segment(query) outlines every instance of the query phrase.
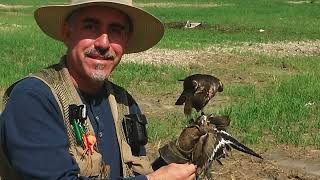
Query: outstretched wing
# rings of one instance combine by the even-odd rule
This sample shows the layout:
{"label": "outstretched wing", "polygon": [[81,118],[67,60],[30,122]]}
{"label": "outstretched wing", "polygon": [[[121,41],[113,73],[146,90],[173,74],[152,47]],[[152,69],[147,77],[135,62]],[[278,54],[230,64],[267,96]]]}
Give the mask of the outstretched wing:
{"label": "outstretched wing", "polygon": [[215,160],[220,158],[225,155],[225,149],[226,145],[229,145],[235,149],[236,149],[247,154],[249,154],[258,158],[264,159],[260,156],[260,155],[254,152],[254,151],[242,144],[225,131],[223,130],[218,130],[217,133],[217,141],[212,154],[210,158],[210,160]]}

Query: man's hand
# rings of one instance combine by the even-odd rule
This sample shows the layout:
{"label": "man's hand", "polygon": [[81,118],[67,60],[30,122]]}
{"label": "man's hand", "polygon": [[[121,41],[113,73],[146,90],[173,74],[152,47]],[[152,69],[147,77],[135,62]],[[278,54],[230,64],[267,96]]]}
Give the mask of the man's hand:
{"label": "man's hand", "polygon": [[195,178],[196,167],[195,165],[186,163],[187,164],[180,164],[172,163],[170,164],[162,167],[156,171],[146,176],[148,180],[194,180]]}

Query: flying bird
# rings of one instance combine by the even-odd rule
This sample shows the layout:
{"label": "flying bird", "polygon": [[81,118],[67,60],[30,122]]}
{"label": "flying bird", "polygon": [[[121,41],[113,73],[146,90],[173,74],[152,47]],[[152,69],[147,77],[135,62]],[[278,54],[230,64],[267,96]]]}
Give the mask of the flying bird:
{"label": "flying bird", "polygon": [[230,118],[226,116],[216,116],[208,115],[210,116],[202,115],[194,122],[193,126],[197,126],[203,131],[202,135],[199,139],[193,150],[191,158],[191,162],[197,166],[197,179],[203,176],[207,179],[211,179],[211,174],[209,170],[213,161],[217,161],[218,163],[222,165],[220,159],[226,157],[228,151],[232,148],[251,155],[261,159],[264,159],[260,155],[254,152],[254,151],[242,144],[228,133],[226,130],[227,126],[229,126],[230,122]]}
{"label": "flying bird", "polygon": [[197,112],[201,111],[201,113],[203,113],[203,109],[207,104],[212,97],[214,97],[217,92],[222,92],[223,90],[223,85],[221,81],[217,78],[213,76],[205,74],[195,74],[185,78],[184,80],[178,80],[180,81],[184,81],[183,84],[183,91],[179,98],[177,100],[175,104],[176,105],[183,105],[184,103],[184,113],[185,115],[190,117],[192,112],[192,108],[194,108]]}

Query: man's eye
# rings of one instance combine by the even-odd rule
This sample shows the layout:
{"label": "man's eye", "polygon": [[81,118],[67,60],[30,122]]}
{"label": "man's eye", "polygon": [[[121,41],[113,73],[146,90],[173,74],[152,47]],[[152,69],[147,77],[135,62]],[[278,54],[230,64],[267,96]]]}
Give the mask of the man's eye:
{"label": "man's eye", "polygon": [[110,30],[109,31],[113,33],[117,33],[122,34],[124,30],[122,29],[124,28],[118,27],[110,27]]}
{"label": "man's eye", "polygon": [[87,30],[94,30],[97,28],[95,26],[91,24],[86,24],[88,25],[84,25],[84,29]]}

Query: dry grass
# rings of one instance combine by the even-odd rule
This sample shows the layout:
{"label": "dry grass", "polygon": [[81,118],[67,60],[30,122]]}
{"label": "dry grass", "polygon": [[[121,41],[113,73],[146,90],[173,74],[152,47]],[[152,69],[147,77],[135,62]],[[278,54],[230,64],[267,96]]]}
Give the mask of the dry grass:
{"label": "dry grass", "polygon": [[19,5],[10,5],[0,4],[0,11],[2,9],[9,10],[7,9],[14,10],[19,10],[31,7],[33,6]]}
{"label": "dry grass", "polygon": [[312,3],[320,3],[315,1],[315,0],[309,0],[305,1],[287,1],[287,3],[292,4],[299,4]]}
{"label": "dry grass", "polygon": [[[164,64],[171,64],[175,65],[184,66],[195,64],[202,64],[197,59],[205,59],[206,56],[208,61],[212,60],[216,61],[220,58],[227,59],[231,56],[235,56],[236,52],[240,53],[244,52],[248,52],[274,56],[320,56],[320,40],[315,41],[278,42],[270,43],[252,43],[230,44],[216,45],[200,50],[184,50],[162,49],[158,49],[154,48],[144,52],[126,55],[124,57],[124,61],[131,62],[141,63]],[[210,57],[216,57],[213,59]]]}

